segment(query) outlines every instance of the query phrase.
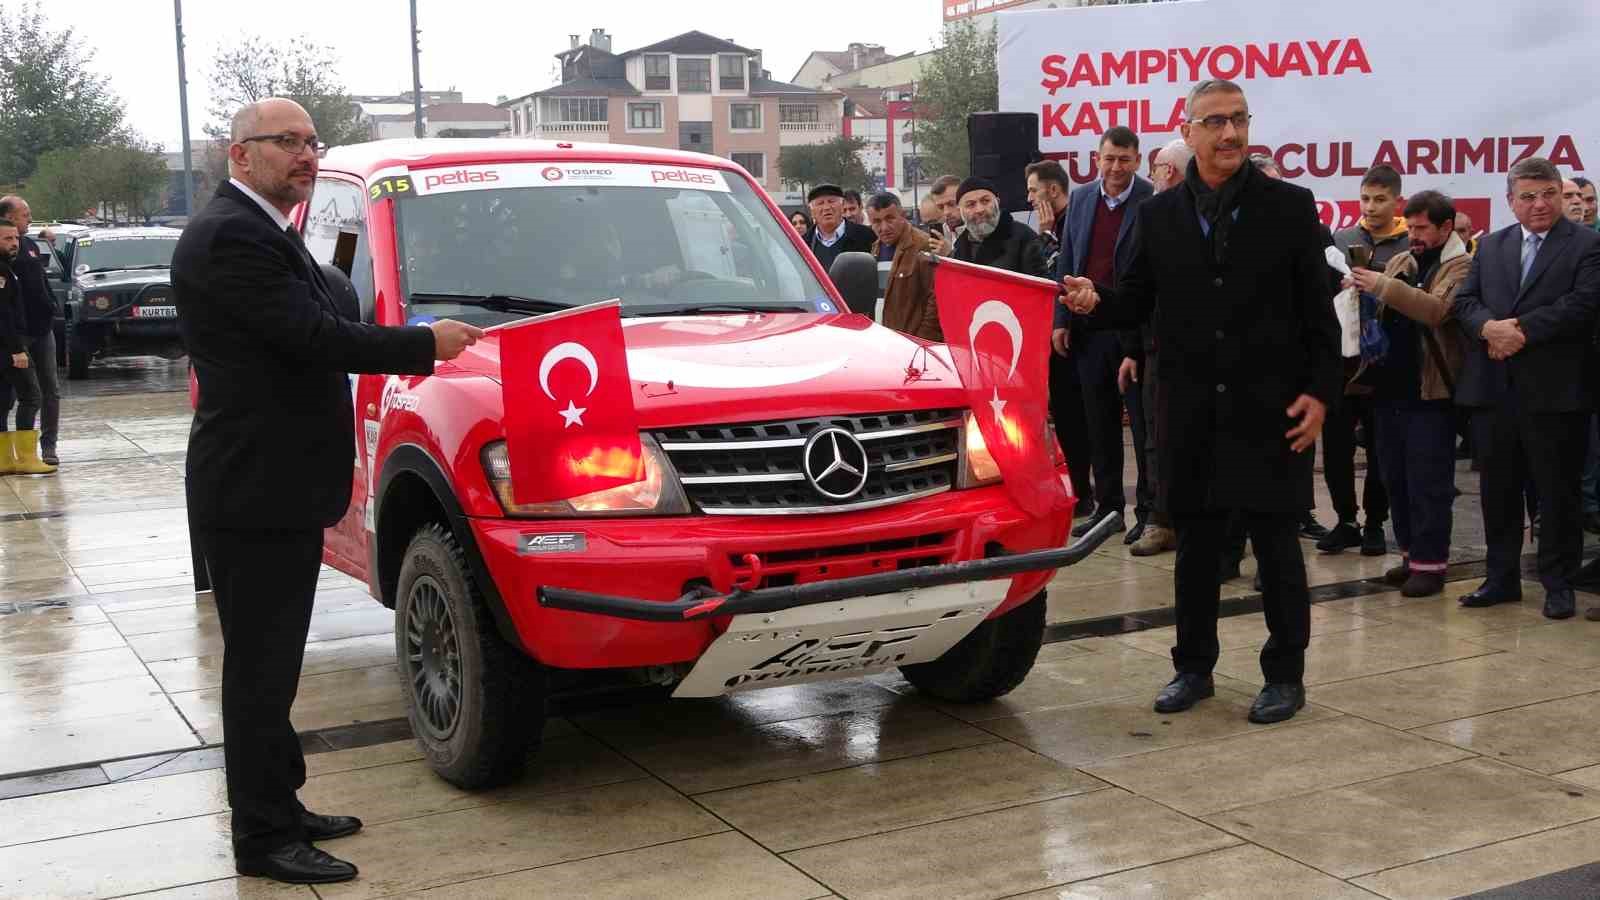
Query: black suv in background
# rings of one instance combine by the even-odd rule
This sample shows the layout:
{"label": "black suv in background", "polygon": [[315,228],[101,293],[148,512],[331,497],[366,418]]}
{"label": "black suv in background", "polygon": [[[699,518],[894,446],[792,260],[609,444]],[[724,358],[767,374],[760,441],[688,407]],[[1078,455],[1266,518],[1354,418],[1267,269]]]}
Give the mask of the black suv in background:
{"label": "black suv in background", "polygon": [[62,302],[63,330],[58,333],[59,355],[64,356],[69,378],[85,379],[92,359],[113,356],[158,355],[175,360],[183,355],[170,281],[171,257],[181,230],[162,227],[86,228],[71,226],[50,226],[56,234],[54,249],[57,257],[51,271],[52,288]]}

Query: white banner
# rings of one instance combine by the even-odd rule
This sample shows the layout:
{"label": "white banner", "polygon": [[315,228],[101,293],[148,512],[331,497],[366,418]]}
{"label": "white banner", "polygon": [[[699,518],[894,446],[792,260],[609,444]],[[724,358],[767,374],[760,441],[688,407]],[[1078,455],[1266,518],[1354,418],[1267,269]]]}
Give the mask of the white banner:
{"label": "white banner", "polygon": [[1594,88],[1600,64],[1600,2],[1592,0],[1188,0],[1177,2],[1000,13],[998,17],[1000,110],[1039,113],[1041,152],[1061,160],[1076,183],[1093,181],[1099,134],[1118,124],[1134,128],[1147,159],[1180,133],[1184,98],[1195,82],[1216,77],[1237,81],[1245,89],[1252,115],[1251,151],[1272,154],[1290,180],[1315,191],[1324,221],[1336,230],[1358,222],[1360,177],[1373,165],[1389,164],[1402,174],[1406,195],[1431,187],[1453,196],[1481,232],[1513,222],[1506,204],[1505,172],[1521,157],[1543,156],[1568,173],[1600,178],[1600,98]]}

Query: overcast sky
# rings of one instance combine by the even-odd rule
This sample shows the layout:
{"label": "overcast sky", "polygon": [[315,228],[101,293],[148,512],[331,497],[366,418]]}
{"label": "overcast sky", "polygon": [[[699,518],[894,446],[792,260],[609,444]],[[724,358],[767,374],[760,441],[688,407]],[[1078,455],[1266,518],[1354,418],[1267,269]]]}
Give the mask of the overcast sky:
{"label": "overcast sky", "polygon": [[[800,4],[734,0],[692,0],[686,3],[631,0],[418,0],[422,47],[422,82],[425,90],[456,88],[470,101],[494,102],[498,95],[517,96],[550,86],[556,80],[553,55],[567,47],[568,35],[605,27],[619,53],[691,30],[700,30],[763,51],[766,66],[777,79],[790,79],[813,49],[843,50],[850,41],[882,44],[892,53],[929,50],[941,24],[940,0],[896,0],[874,3],[857,0],[809,0]],[[399,93],[412,85],[408,49],[409,10],[407,0],[275,0],[254,4],[208,0],[184,0],[191,135],[199,138],[211,104],[206,80],[215,50],[250,31],[272,39],[290,39],[303,33],[337,48],[340,75],[352,94]],[[178,150],[180,132],[172,3],[167,0],[68,0],[44,4],[45,14],[55,29],[71,25],[95,53],[93,66],[111,76],[111,86],[126,103],[129,123],[146,137]],[[15,11],[20,0],[0,0],[0,7]]]}

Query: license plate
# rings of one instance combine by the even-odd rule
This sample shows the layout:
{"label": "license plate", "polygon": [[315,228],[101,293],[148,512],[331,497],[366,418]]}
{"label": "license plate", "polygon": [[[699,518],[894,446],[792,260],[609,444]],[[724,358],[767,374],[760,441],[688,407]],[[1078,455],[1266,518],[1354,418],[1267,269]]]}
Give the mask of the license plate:
{"label": "license plate", "polygon": [[131,309],[132,318],[177,318],[177,310],[175,306],[136,306]]}
{"label": "license plate", "polygon": [[898,666],[932,661],[942,655],[979,625],[1004,599],[1012,580],[1002,579],[907,591],[795,608],[776,613],[735,615],[728,630],[709,647],[674,692],[674,697],[706,697],[765,687],[856,677]]}

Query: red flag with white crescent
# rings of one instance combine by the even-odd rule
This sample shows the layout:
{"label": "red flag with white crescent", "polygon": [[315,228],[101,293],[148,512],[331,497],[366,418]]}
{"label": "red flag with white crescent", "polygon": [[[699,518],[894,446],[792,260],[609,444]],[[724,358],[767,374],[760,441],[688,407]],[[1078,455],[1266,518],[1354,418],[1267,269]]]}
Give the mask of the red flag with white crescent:
{"label": "red flag with white crescent", "polygon": [[934,287],[940,322],[957,372],[968,395],[968,402],[985,444],[1015,502],[1032,516],[1043,516],[1070,508],[1072,500],[1054,464],[1048,422],[1048,371],[1054,306],[1058,292],[1055,282],[940,257],[936,262]]}
{"label": "red flag with white crescent", "polygon": [[560,500],[639,481],[645,477],[618,299],[530,318],[495,330],[500,344],[504,421],[514,500],[520,504]]}

